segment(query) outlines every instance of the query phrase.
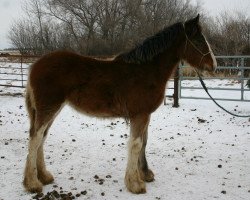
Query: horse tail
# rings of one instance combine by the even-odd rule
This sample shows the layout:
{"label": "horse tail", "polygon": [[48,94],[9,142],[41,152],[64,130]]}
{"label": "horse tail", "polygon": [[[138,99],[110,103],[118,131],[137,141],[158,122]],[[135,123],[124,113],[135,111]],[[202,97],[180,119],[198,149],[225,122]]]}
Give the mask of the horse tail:
{"label": "horse tail", "polygon": [[36,111],[34,102],[33,93],[29,82],[27,83],[26,92],[25,101],[26,105],[26,109],[27,109],[30,120],[30,136],[33,136],[34,132],[34,126],[36,114]]}
{"label": "horse tail", "polygon": [[31,104],[33,104],[31,98],[32,92],[30,86],[30,85],[31,84],[27,83],[26,91],[26,95],[25,99],[26,107],[30,117],[32,118],[34,106]]}

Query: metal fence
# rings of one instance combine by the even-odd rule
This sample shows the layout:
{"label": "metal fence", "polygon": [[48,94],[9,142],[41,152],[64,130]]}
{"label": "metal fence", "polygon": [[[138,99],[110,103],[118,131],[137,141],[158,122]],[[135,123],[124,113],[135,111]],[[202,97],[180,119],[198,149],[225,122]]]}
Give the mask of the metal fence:
{"label": "metal fence", "polygon": [[40,57],[39,56],[13,55],[1,55],[0,58],[0,86],[5,87],[23,88],[26,86],[28,71],[29,65],[30,65],[36,60]]}
{"label": "metal fence", "polygon": [[[241,101],[250,102],[250,98],[246,99],[244,96],[245,93],[250,91],[246,86],[246,81],[250,79],[250,56],[216,56],[217,62],[218,62],[218,66],[215,71],[213,76],[204,76],[204,80],[208,82],[208,85],[210,80],[231,81],[231,83],[225,86],[210,87],[207,85],[210,92],[217,91],[221,91],[223,90],[229,92],[234,93],[234,98],[227,98],[222,96],[220,97],[215,97],[215,100],[232,101]],[[182,74],[186,66],[180,66],[179,69],[178,92],[178,98],[187,99],[200,99],[209,100],[209,97],[202,97],[198,95],[196,91],[204,90],[199,83],[199,77],[192,77]],[[195,82],[193,81],[197,80],[197,84],[192,86],[185,86],[185,82],[190,81]],[[184,91],[188,91],[188,95],[182,94],[186,92]]]}

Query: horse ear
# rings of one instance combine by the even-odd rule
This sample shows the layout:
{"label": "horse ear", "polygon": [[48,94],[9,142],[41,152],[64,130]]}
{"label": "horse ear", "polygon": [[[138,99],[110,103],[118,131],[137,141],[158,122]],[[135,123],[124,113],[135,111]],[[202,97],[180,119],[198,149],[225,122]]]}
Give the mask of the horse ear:
{"label": "horse ear", "polygon": [[185,26],[187,34],[191,37],[197,33],[200,29],[199,23],[200,17],[199,13],[196,17],[189,20],[185,22]]}
{"label": "horse ear", "polygon": [[200,15],[199,13],[194,19],[194,21],[198,24],[199,23]]}
{"label": "horse ear", "polygon": [[191,18],[191,19],[186,21],[185,24],[187,24],[191,26],[195,26],[199,24],[200,18],[200,14],[198,14],[195,18]]}

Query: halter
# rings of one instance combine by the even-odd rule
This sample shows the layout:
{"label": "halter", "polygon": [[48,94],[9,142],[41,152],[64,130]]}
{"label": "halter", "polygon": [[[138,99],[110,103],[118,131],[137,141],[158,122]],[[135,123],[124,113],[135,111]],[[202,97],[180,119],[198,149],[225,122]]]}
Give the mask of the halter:
{"label": "halter", "polygon": [[191,41],[188,37],[185,30],[185,26],[183,23],[184,32],[186,39],[185,44],[184,55],[186,54],[187,44],[188,42],[192,45],[194,49],[198,51],[202,56],[200,60],[198,68],[200,68],[202,62],[205,56],[208,56],[206,55],[211,54],[211,50],[210,50],[206,53],[205,54]]}
{"label": "halter", "polygon": [[[203,88],[208,95],[215,104],[223,110],[229,114],[231,114],[233,116],[245,118],[249,118],[250,116],[250,115],[239,115],[231,112],[227,110],[219,104],[215,100],[210,94],[208,91],[208,90],[203,80],[202,79],[200,74],[198,70],[195,67],[195,71],[197,72],[199,79],[200,82]],[[202,56],[199,64],[199,68],[200,68],[202,61],[204,57],[212,52],[211,49],[206,53],[205,54],[191,41],[188,37],[186,33],[184,23],[183,26],[186,39],[184,53],[185,56],[187,46],[187,42],[189,42]]]}

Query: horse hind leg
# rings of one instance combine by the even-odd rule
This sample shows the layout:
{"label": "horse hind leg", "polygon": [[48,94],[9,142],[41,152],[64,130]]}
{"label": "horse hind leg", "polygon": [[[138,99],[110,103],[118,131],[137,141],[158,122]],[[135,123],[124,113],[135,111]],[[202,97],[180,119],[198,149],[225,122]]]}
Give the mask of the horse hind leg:
{"label": "horse hind leg", "polygon": [[24,180],[23,182],[25,189],[31,192],[41,192],[43,184],[38,180],[37,169],[37,153],[38,149],[42,142],[44,133],[47,127],[47,125],[46,123],[42,124],[39,126],[35,126],[35,124],[37,123],[31,124],[30,133],[29,143],[28,152],[25,169],[24,176]]}
{"label": "horse hind leg", "polygon": [[27,99],[31,96],[27,95],[26,99],[26,104],[30,117],[30,128],[29,145],[28,152],[25,169],[24,174],[24,179],[23,184],[26,189],[31,192],[41,192],[42,190],[43,184],[47,184],[53,181],[53,177],[46,169],[44,161],[43,150],[43,144],[46,138],[47,133],[48,129],[53,121],[53,119],[60,108],[62,104],[57,104],[57,106],[46,106],[49,108],[36,110],[32,104],[31,99]]}
{"label": "horse hind leg", "polygon": [[27,156],[25,169],[24,173],[24,177],[23,184],[27,191],[34,192],[41,192],[42,190],[42,183],[37,179],[36,160],[36,150],[40,144],[41,140],[42,140],[42,136],[41,132],[43,132],[43,130],[35,130],[36,112],[35,108],[32,104],[31,91],[28,83],[26,95],[26,106],[29,116],[30,120],[29,141],[28,152],[29,152]]}
{"label": "horse hind leg", "polygon": [[54,178],[52,174],[48,171],[47,171],[44,159],[44,151],[43,149],[44,143],[47,137],[48,131],[53,122],[50,122],[47,127],[44,133],[44,134],[41,145],[39,147],[37,153],[37,176],[39,181],[44,185],[46,185],[52,183],[54,180]]}

